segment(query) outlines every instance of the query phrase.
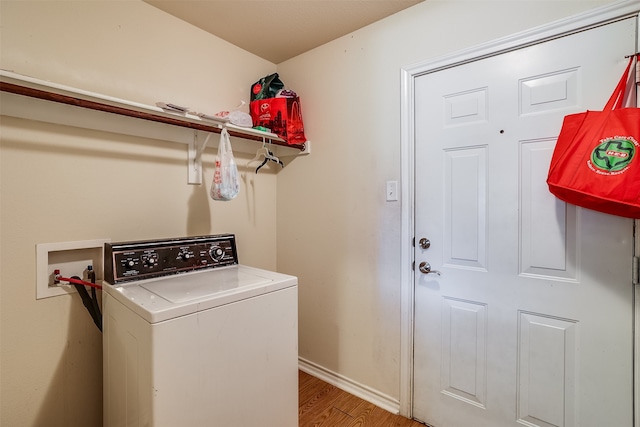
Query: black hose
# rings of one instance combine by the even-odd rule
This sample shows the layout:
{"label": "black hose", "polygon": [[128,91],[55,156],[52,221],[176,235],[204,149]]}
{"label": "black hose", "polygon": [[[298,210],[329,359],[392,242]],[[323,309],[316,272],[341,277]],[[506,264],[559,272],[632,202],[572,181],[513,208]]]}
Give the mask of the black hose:
{"label": "black hose", "polygon": [[[85,287],[85,286],[77,284],[73,284],[75,287],[82,300],[84,305],[91,316],[94,322],[100,331],[102,331],[102,317],[99,311],[99,307],[96,312],[97,299],[95,296],[95,292],[92,287],[92,293],[94,296],[94,298],[91,297]],[[73,279],[82,280],[79,276],[72,276]]]}
{"label": "black hose", "polygon": [[[100,322],[100,330],[102,330],[102,316],[100,308],[98,303],[98,299],[96,293],[96,288],[91,286],[91,291],[92,299],[94,310]],[[88,279],[91,283],[96,284],[96,279],[95,271],[92,265],[87,266],[88,274]]]}
{"label": "black hose", "polygon": [[91,288],[92,302],[94,310],[96,314],[96,318],[99,323],[98,329],[99,328],[101,332],[102,330],[102,316],[98,302],[98,299],[96,293],[96,288],[92,287]]}

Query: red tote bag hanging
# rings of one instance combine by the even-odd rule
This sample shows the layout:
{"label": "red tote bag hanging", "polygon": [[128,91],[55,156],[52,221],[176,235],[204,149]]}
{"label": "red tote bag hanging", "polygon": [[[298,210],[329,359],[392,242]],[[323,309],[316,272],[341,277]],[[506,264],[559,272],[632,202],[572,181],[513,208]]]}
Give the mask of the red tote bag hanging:
{"label": "red tote bag hanging", "polygon": [[560,199],[575,205],[610,214],[633,218],[640,218],[640,108],[622,108],[624,95],[630,70],[634,60],[635,54],[631,59],[625,71],[603,111],[590,111],[566,116],[552,157],[547,182],[550,192]]}

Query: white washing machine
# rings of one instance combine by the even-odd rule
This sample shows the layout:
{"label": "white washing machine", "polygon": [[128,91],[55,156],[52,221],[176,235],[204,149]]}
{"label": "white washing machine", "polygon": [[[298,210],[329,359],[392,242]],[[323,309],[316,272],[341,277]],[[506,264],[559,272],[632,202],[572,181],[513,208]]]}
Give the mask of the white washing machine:
{"label": "white washing machine", "polygon": [[103,288],[104,427],[296,427],[298,420],[297,277],[290,276],[238,264],[234,235],[217,235],[177,239],[107,244],[105,248],[105,281]]}

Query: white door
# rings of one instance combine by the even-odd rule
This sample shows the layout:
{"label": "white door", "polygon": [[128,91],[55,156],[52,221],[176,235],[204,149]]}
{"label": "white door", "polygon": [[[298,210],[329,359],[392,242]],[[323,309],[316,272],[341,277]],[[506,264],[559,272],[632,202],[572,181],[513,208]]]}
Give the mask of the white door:
{"label": "white door", "polygon": [[[633,221],[574,207],[554,198],[548,191],[545,181],[552,152],[564,115],[585,110],[602,109],[626,65],[625,55],[635,52],[636,19],[626,20],[418,77],[415,82],[415,285],[414,418],[437,427],[501,427],[505,426],[576,427],[632,427],[632,261]],[[417,268],[423,262],[431,263],[432,273],[426,274]],[[422,249],[420,239],[429,239]]]}

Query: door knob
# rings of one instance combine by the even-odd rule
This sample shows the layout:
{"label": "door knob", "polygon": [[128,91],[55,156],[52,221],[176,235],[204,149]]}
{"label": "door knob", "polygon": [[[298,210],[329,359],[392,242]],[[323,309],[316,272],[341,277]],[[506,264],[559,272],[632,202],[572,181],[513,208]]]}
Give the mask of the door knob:
{"label": "door knob", "polygon": [[441,274],[441,272],[436,270],[432,270],[431,267],[431,265],[427,262],[421,262],[419,265],[419,269],[423,274],[427,274],[434,273],[440,276]]}
{"label": "door knob", "polygon": [[425,238],[422,238],[419,240],[419,244],[422,249],[427,249],[429,248],[431,244],[429,239]]}

